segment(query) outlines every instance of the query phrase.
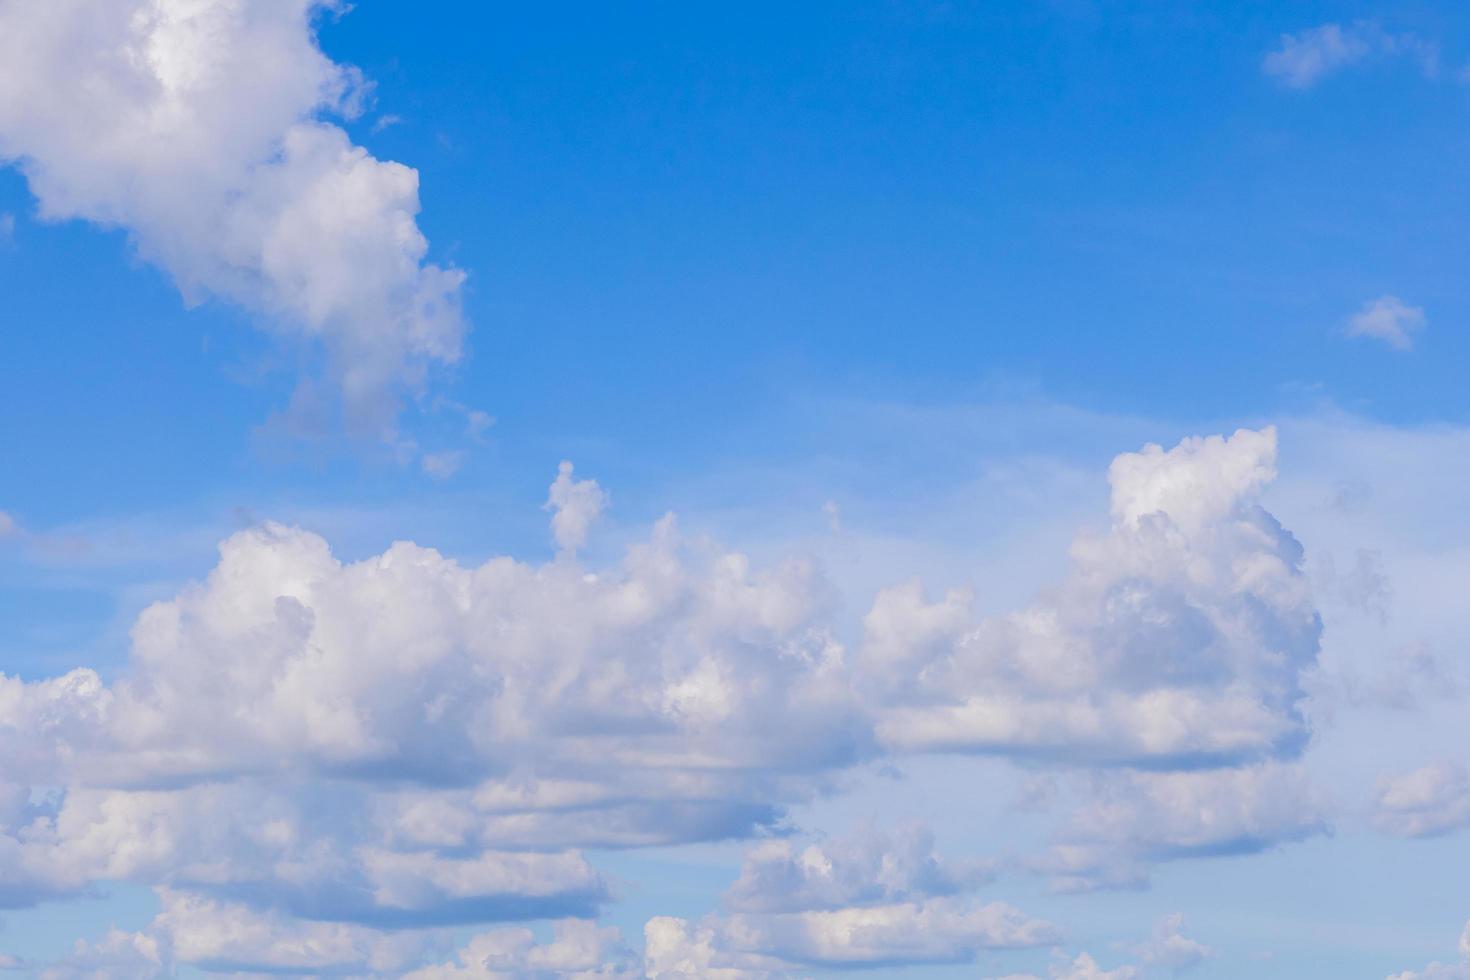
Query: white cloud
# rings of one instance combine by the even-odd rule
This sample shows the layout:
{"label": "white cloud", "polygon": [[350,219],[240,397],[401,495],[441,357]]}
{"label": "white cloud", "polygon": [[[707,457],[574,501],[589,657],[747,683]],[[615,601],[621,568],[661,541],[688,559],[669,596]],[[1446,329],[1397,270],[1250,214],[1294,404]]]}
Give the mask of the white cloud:
{"label": "white cloud", "polygon": [[1195,966],[1214,955],[1213,949],[1183,934],[1184,918],[1181,913],[1174,913],[1163,917],[1157,922],[1149,939],[1133,948],[1133,952],[1145,967],[1181,972]]}
{"label": "white cloud", "polygon": [[1268,763],[1244,768],[1187,772],[1137,772],[1101,773],[1091,778],[1090,797],[1072,816],[1039,868],[1052,874],[1058,888],[1075,891],[1104,887],[1132,887],[1146,882],[1151,862],[1252,853],[1325,832],[1327,804],[1298,765]]}
{"label": "white cloud", "polygon": [[696,925],[679,918],[660,916],[649,920],[645,926],[645,973],[649,980],[767,980],[784,974],[780,964],[771,959],[729,952],[716,948],[716,930],[708,925]]}
{"label": "white cloud", "polygon": [[[35,683],[0,677],[0,739],[8,781],[0,798],[0,902],[11,906],[76,893],[101,880],[166,885],[191,898],[292,919],[399,930],[531,918],[593,917],[610,891],[579,850],[743,838],[780,825],[785,808],[833,787],[844,769],[889,750],[985,750],[1064,766],[1147,765],[1098,775],[1090,808],[1060,835],[1048,870],[1072,887],[1140,881],[1151,861],[1263,847],[1320,830],[1317,802],[1288,767],[1258,761],[1294,754],[1306,734],[1296,710],[1299,671],[1315,659],[1318,624],[1300,569],[1300,548],[1254,500],[1274,472],[1275,435],[1267,429],[1122,455],[1112,467],[1113,527],[1075,543],[1071,574],[1021,613],[975,622],[964,590],[927,604],[918,585],[885,590],[866,619],[860,663],[852,664],[834,626],[837,597],[812,562],[795,558],[764,568],[704,541],[685,542],[669,516],[612,567],[586,568],[575,557],[607,496],[564,464],[549,494],[559,557],[539,567],[502,556],[471,567],[410,542],[346,563],[316,534],[269,523],[230,536],[208,578],[145,610],[133,627],[131,661],[109,685],[90,669]],[[710,969],[773,970],[784,964],[966,961],[985,948],[1052,942],[1053,929],[1000,903],[980,904],[965,894],[985,877],[983,864],[940,860],[921,831],[850,840],[767,844],[753,852],[723,914],[696,925],[656,926],[672,963],[712,953]]]}
{"label": "white cloud", "polygon": [[337,0],[265,0],[251,3],[190,0],[57,0],[43,4],[0,1],[0,157],[15,162],[28,179],[45,220],[81,219],[126,230],[142,257],[168,271],[190,303],[219,296],[253,311],[274,334],[321,344],[351,422],[387,434],[401,393],[420,384],[429,365],[458,359],[464,331],[459,302],[463,272],[424,262],[428,244],[417,226],[418,174],[407,166],[375,159],[324,116],[353,114],[364,99],[365,85],[356,71],[329,61],[316,44],[312,21],[324,12],[346,10]]}
{"label": "white cloud", "polygon": [[726,906],[739,912],[767,912],[831,910],[853,905],[895,903],[940,896],[952,896],[970,890],[988,878],[990,868],[982,863],[945,860],[934,852],[932,835],[922,826],[915,823],[886,834],[873,828],[841,839],[810,844],[799,849],[791,840],[777,840],[759,845],[748,852],[739,878],[726,894]]}
{"label": "white cloud", "polygon": [[1347,335],[1351,337],[1363,337],[1383,341],[1397,350],[1406,351],[1412,349],[1414,335],[1425,327],[1427,319],[1422,308],[1407,305],[1396,296],[1385,295],[1365,303],[1361,310],[1348,320]]}
{"label": "white cloud", "polygon": [[559,550],[572,555],[585,544],[589,530],[609,504],[609,497],[594,480],[573,481],[574,466],[565,460],[560,465],[557,477],[551,486],[545,508],[553,512],[552,525],[553,535]]}
{"label": "white cloud", "polygon": [[1439,835],[1470,826],[1470,774],[1457,762],[1439,762],[1405,774],[1381,779],[1377,789],[1373,822],[1375,827],[1383,833],[1405,837],[1425,837]]}
{"label": "white cloud", "polygon": [[[1090,954],[1082,952],[1075,959],[1059,958],[1048,971],[1048,980],[1135,980],[1139,975],[1137,968],[1131,965],[1123,965],[1111,970],[1104,969]],[[1044,980],[1035,974],[1013,974],[998,980]]]}
{"label": "white cloud", "polygon": [[40,980],[155,980],[161,980],[168,975],[168,962],[156,939],[144,933],[130,933],[114,927],[100,940],[93,944],[79,939],[68,957],[40,972]]}
{"label": "white cloud", "polygon": [[135,934],[113,929],[98,944],[78,943],[71,957],[43,972],[43,977],[120,976],[172,976],[177,966],[193,966],[210,972],[290,974],[365,974],[399,973],[421,955],[426,941],[423,935],[384,933],[358,926],[330,923],[302,922],[169,889],[160,889],[161,909],[149,925]]}
{"label": "white cloud", "polygon": [[0,511],[0,539],[16,534],[19,530],[19,525],[11,515],[4,511]]}
{"label": "white cloud", "polygon": [[893,836],[867,830],[848,838],[798,850],[785,841],[750,849],[739,879],[726,895],[727,914],[710,916],[696,925],[667,918],[651,924],[651,976],[676,975],[695,966],[759,971],[805,964],[851,967],[901,964],[970,962],[985,949],[1034,947],[1054,942],[1059,934],[1051,924],[1026,916],[1005,903],[981,904],[961,896],[983,881],[983,869],[972,863],[951,863],[934,854],[930,837],[922,828],[911,827]]}
{"label": "white cloud", "polygon": [[1262,70],[1288,87],[1300,89],[1309,88],[1327,76],[1375,57],[1403,55],[1416,59],[1427,76],[1435,75],[1439,66],[1437,46],[1412,34],[1391,34],[1374,24],[1360,21],[1346,26],[1329,23],[1293,34],[1283,34],[1278,48],[1264,56]]}
{"label": "white cloud", "polygon": [[[1181,973],[1215,954],[1212,949],[1182,935],[1183,917],[1177,913],[1161,917],[1148,941],[1131,947],[1132,953],[1139,961],[1105,970],[1090,953],[1081,952],[1073,959],[1056,950],[1048,975],[1049,980],[1132,980],[1161,971]],[[1035,974],[1014,974],[998,980],[1043,980]]]}
{"label": "white cloud", "polygon": [[[822,624],[829,602],[821,579],[805,561],[754,571],[743,556],[685,548],[669,518],[618,567],[591,574],[566,559],[536,568],[505,557],[467,568],[429,549],[402,543],[373,558],[345,565],[313,534],[272,524],[238,533],[222,545],[220,563],[206,581],[144,611],[133,630],[132,666],[110,687],[87,669],[39,683],[0,677],[0,727],[9,784],[0,806],[0,900],[12,905],[76,891],[99,879],[162,882],[306,916],[395,926],[589,914],[608,896],[606,886],[573,848],[640,845],[748,836],[869,749],[870,735],[847,682],[840,647]],[[58,794],[35,801],[27,786],[59,784]]]}
{"label": "white cloud", "polygon": [[405,975],[408,980],[592,980],[596,978],[617,978],[633,980],[644,975],[637,967],[633,953],[625,946],[618,929],[599,927],[595,922],[584,920],[562,920],[554,924],[554,938],[548,943],[537,943],[533,932],[524,928],[501,929],[476,936],[458,952],[456,962],[417,969]]}
{"label": "white cloud", "polygon": [[1021,612],[976,621],[968,593],[953,590],[939,603],[928,603],[917,583],[883,591],[866,619],[859,673],[882,705],[878,736],[896,749],[989,752],[1044,758],[1173,767],[1228,764],[1296,753],[1308,734],[1299,709],[1302,673],[1315,664],[1321,627],[1302,568],[1302,548],[1257,502],[1256,493],[1275,476],[1276,436],[1272,429],[1185,441],[1167,452],[1157,446],[1117,457],[1111,468],[1113,527],[1105,536],[1082,536],[1073,544],[1071,575]]}
{"label": "white cloud", "polygon": [[423,455],[420,462],[424,472],[431,477],[438,480],[445,480],[457,473],[463,464],[465,456],[464,451],[448,451],[437,453],[427,453]]}

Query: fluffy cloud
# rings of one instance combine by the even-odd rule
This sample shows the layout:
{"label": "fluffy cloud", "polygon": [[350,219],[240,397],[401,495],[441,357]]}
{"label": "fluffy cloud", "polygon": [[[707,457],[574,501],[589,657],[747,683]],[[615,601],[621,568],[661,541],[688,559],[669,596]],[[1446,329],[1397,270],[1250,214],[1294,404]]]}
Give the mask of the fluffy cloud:
{"label": "fluffy cloud", "polygon": [[781,912],[837,909],[858,904],[888,904],[940,896],[954,896],[974,888],[989,877],[989,868],[983,862],[946,860],[934,853],[932,834],[916,823],[888,834],[871,828],[849,837],[798,847],[789,840],[770,841],[748,851],[740,876],[725,896],[726,906],[738,912]]}
{"label": "fluffy cloud", "polygon": [[431,931],[384,931],[347,924],[304,921],[168,889],[160,889],[161,909],[150,924],[135,934],[114,928],[97,942],[78,942],[70,955],[41,973],[48,980],[94,977],[165,978],[183,967],[228,974],[389,976],[428,980],[529,980],[612,978],[628,980],[643,976],[617,929],[599,927],[595,922],[571,919],[554,922],[552,940],[541,944],[529,928],[501,928],[476,935],[445,964],[414,966],[443,946],[448,934]]}
{"label": "fluffy cloud", "polygon": [[[1112,969],[1104,969],[1093,956],[1086,952],[1079,953],[1074,959],[1058,951],[1048,972],[1049,980],[1131,980],[1160,971],[1168,971],[1176,974],[1196,965],[1215,953],[1212,949],[1182,934],[1183,915],[1177,913],[1163,917],[1156,925],[1149,940],[1130,948],[1139,961],[1133,964],[1123,964]],[[1035,974],[1014,974],[999,980],[1043,980]]]}
{"label": "fluffy cloud", "polygon": [[629,980],[643,976],[631,951],[624,945],[618,929],[600,927],[594,922],[583,920],[563,920],[554,924],[554,938],[548,943],[537,943],[532,931],[522,928],[502,929],[479,935],[460,950],[454,963],[422,968],[406,974],[408,980],[592,980],[596,978],[619,978]]}
{"label": "fluffy cloud", "polygon": [[[1138,972],[1133,965],[1123,965],[1111,970],[1104,969],[1090,954],[1083,952],[1074,959],[1059,959],[1051,968],[1048,973],[1049,980],[1136,980]],[[999,980],[1044,980],[1035,974],[1014,974]]]}
{"label": "fluffy cloud", "polygon": [[1033,947],[1054,942],[1059,934],[1052,925],[1026,916],[1005,903],[980,904],[960,896],[980,882],[981,870],[972,864],[952,865],[934,853],[928,833],[913,827],[892,836],[869,830],[847,839],[797,849],[785,841],[751,849],[739,879],[725,896],[729,914],[711,916],[697,925],[675,919],[660,919],[648,924],[650,976],[704,976],[714,969],[767,973],[799,965],[851,967],[897,964],[970,962],[984,949]]}
{"label": "fluffy cloud", "polygon": [[1157,922],[1149,939],[1132,949],[1144,967],[1168,970],[1178,972],[1188,969],[1213,956],[1215,952],[1211,948],[1183,934],[1184,918],[1181,913],[1174,913],[1163,917]]}
{"label": "fluffy cloud", "polygon": [[[0,898],[10,905],[77,891],[98,879],[161,882],[304,917],[397,926],[592,914],[609,890],[574,848],[641,845],[748,836],[870,749],[867,725],[846,681],[841,648],[822,625],[829,599],[819,574],[803,561],[755,572],[743,556],[685,546],[669,517],[615,569],[593,574],[564,559],[537,568],[502,557],[471,568],[409,543],[357,563],[339,562],[320,537],[271,524],[234,535],[208,579],[143,612],[133,631],[132,666],[109,688],[87,669],[38,684],[0,678],[0,732],[7,760],[0,814]],[[62,784],[38,797],[30,787]]]}
{"label": "fluffy cloud", "polygon": [[553,512],[552,524],[553,536],[559,550],[572,555],[585,544],[589,530],[608,505],[609,497],[594,480],[575,481],[573,477],[574,467],[570,462],[564,461],[560,465],[557,478],[551,486],[545,508]]}
{"label": "fluffy cloud", "polygon": [[1098,774],[1090,780],[1090,799],[1073,814],[1040,867],[1053,875],[1057,886],[1064,890],[1135,886],[1146,882],[1151,862],[1258,852],[1284,842],[1304,839],[1325,832],[1327,806],[1298,765],[1266,763],[1243,768],[1189,772],[1131,772]]}
{"label": "fluffy cloud", "polygon": [[771,958],[733,952],[717,948],[716,929],[709,925],[694,925],[686,920],[673,917],[654,917],[645,926],[645,972],[649,980],[766,980],[780,975],[781,965]]}
{"label": "fluffy cloud", "polygon": [[[704,541],[685,541],[670,515],[613,567],[589,569],[575,555],[607,497],[564,465],[548,495],[559,556],[542,566],[499,557],[472,567],[410,542],[346,563],[316,534],[268,523],[229,537],[208,577],[144,611],[133,627],[131,661],[110,684],[86,668],[42,682],[0,677],[0,903],[20,906],[115,880],[166,886],[183,899],[310,923],[397,930],[539,918],[592,918],[613,892],[580,851],[750,837],[781,826],[786,807],[833,787],[844,769],[884,752],[960,749],[1076,768],[1105,764],[1085,782],[1089,801],[1059,833],[1043,869],[1069,888],[1140,883],[1155,860],[1259,849],[1321,830],[1321,805],[1287,758],[1305,741],[1298,675],[1315,660],[1319,627],[1292,538],[1254,500],[1274,474],[1275,434],[1266,429],[1121,455],[1112,465],[1112,528],[1077,540],[1070,574],[1020,613],[975,621],[965,592],[928,603],[917,584],[885,590],[871,606],[856,659],[838,638],[835,595],[813,563],[795,558],[764,569]],[[779,971],[794,963],[965,962],[986,948],[1051,942],[1052,930],[1004,905],[966,897],[985,877],[985,865],[936,858],[928,836],[913,829],[798,846],[779,840],[753,850],[720,915],[699,923],[651,923],[651,960],[672,977],[687,968]]]}
{"label": "fluffy cloud", "polygon": [[323,116],[353,114],[364,96],[365,84],[354,70],[332,63],[316,45],[312,22],[324,12],[347,9],[335,0],[58,0],[45,4],[0,0],[0,157],[15,162],[28,179],[44,219],[81,219],[126,230],[143,258],[167,270],[191,304],[215,295],[246,307],[275,333],[322,344],[349,416],[356,424],[387,430],[399,392],[420,383],[427,365],[458,359],[464,331],[459,299],[464,273],[424,262],[428,244],[417,226],[418,174],[407,166],[375,159]]}
{"label": "fluffy cloud", "polygon": [[1366,302],[1360,310],[1348,320],[1347,336],[1367,338],[1381,341],[1398,350],[1405,351],[1412,349],[1414,335],[1425,327],[1427,319],[1422,308],[1411,306],[1393,295],[1386,295]]}
{"label": "fluffy cloud", "polygon": [[1077,539],[1071,575],[1026,610],[976,622],[970,615],[970,597],[958,591],[930,604],[915,583],[882,592],[867,617],[860,673],[884,705],[877,729],[884,743],[896,749],[965,751],[1154,767],[1219,765],[1293,754],[1308,735],[1299,707],[1302,673],[1316,662],[1321,627],[1301,566],[1302,548],[1256,501],[1256,493],[1274,477],[1276,434],[1268,430],[1185,441],[1168,452],[1157,446],[1116,458],[1111,469],[1113,526],[1107,535]]}
{"label": "fluffy cloud", "polygon": [[166,954],[155,938],[144,933],[130,933],[113,927],[101,940],[94,943],[78,940],[69,956],[39,973],[42,980],[162,980],[170,969]]}
{"label": "fluffy cloud", "polygon": [[1346,26],[1330,23],[1296,33],[1282,35],[1279,47],[1265,56],[1262,65],[1264,72],[1291,88],[1303,89],[1311,87],[1324,77],[1378,56],[1406,55],[1418,61],[1426,75],[1436,74],[1438,64],[1438,51],[1435,45],[1411,34],[1391,34],[1374,24],[1360,21]]}
{"label": "fluffy cloud", "polygon": [[357,926],[293,921],[275,914],[262,914],[240,905],[222,903],[168,889],[160,890],[161,910],[146,928],[134,934],[114,929],[96,943],[79,942],[70,957],[43,973],[44,977],[120,976],[169,977],[177,966],[191,966],[213,972],[246,972],[284,974],[373,974],[400,972],[422,954],[423,937],[413,935],[387,934]]}
{"label": "fluffy cloud", "polygon": [[1373,825],[1382,832],[1396,836],[1411,837],[1428,837],[1451,832],[1470,825],[1470,776],[1462,765],[1454,762],[1441,762],[1401,775],[1381,779],[1377,789]]}

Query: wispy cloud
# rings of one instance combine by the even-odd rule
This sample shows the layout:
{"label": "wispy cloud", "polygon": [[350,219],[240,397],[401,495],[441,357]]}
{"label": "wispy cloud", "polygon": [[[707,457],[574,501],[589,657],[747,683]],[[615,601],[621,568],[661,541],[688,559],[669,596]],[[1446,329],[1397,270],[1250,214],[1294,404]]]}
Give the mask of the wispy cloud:
{"label": "wispy cloud", "polygon": [[1279,46],[1265,56],[1262,66],[1264,72],[1288,87],[1298,89],[1310,88],[1327,76],[1378,57],[1405,56],[1418,61],[1427,77],[1438,73],[1438,48],[1436,44],[1411,33],[1393,34],[1370,22],[1360,21],[1347,25],[1329,23],[1295,33],[1282,35]]}
{"label": "wispy cloud", "polygon": [[1349,319],[1346,331],[1347,336],[1369,338],[1381,341],[1398,350],[1405,351],[1412,349],[1415,335],[1427,325],[1427,319],[1423,308],[1409,305],[1394,295],[1384,295],[1365,303],[1361,309]]}

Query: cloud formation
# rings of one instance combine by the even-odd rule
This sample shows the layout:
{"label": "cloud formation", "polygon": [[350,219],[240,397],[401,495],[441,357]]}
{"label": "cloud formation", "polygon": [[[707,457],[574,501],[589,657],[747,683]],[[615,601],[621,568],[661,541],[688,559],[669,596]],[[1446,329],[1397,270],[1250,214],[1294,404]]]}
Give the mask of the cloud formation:
{"label": "cloud formation", "polygon": [[1215,951],[1210,947],[1183,934],[1184,918],[1180,912],[1163,916],[1156,924],[1149,939],[1132,948],[1144,968],[1162,969],[1178,973],[1188,969],[1215,955]]}
{"label": "cloud formation", "polygon": [[269,523],[231,537],[209,579],[143,612],[134,628],[131,667],[110,687],[88,669],[38,683],[0,677],[0,735],[7,761],[0,803],[0,901],[15,906],[78,892],[99,879],[161,883],[308,919],[401,927],[591,914],[610,894],[576,850],[749,836],[779,819],[783,803],[810,795],[827,776],[868,753],[871,739],[843,672],[841,649],[821,622],[829,601],[820,576],[804,561],[755,572],[743,556],[687,549],[669,517],[616,568],[592,574],[563,559],[537,568],[504,557],[470,568],[405,542],[372,559],[343,564],[317,535]]}
{"label": "cloud formation", "polygon": [[[1106,970],[1088,951],[1071,958],[1057,950],[1047,976],[1048,980],[1134,980],[1163,971],[1176,975],[1194,967],[1215,954],[1211,948],[1182,934],[1183,914],[1175,913],[1161,918],[1147,941],[1130,948],[1137,961]],[[1044,980],[1035,974],[1013,974],[998,980]]]}
{"label": "cloud formation", "polygon": [[1127,772],[1098,774],[1089,779],[1088,798],[1058,833],[1056,842],[1039,865],[1063,891],[1082,891],[1106,887],[1135,887],[1147,882],[1150,865],[1160,861],[1256,853],[1283,843],[1307,838],[1327,831],[1327,804],[1297,764],[1265,763],[1247,767],[1186,772]]}
{"label": "cloud formation", "polygon": [[1438,47],[1411,33],[1391,34],[1372,22],[1359,21],[1348,25],[1329,23],[1295,33],[1282,35],[1279,47],[1267,54],[1262,63],[1263,71],[1289,88],[1306,89],[1328,76],[1376,57],[1407,56],[1417,61],[1426,76],[1433,76],[1438,71]]}
{"label": "cloud formation", "polygon": [[[1067,889],[1140,885],[1156,861],[1254,851],[1322,831],[1324,805],[1292,761],[1306,740],[1299,675],[1315,662],[1320,625],[1301,571],[1301,547],[1256,501],[1275,471],[1275,432],[1245,431],[1120,455],[1109,470],[1113,514],[1107,531],[1077,538],[1068,575],[1020,612],[977,620],[963,591],[930,603],[917,583],[884,590],[873,603],[854,648],[842,640],[835,593],[813,561],[794,557],[765,568],[701,539],[687,542],[669,515],[613,566],[590,569],[576,557],[607,495],[564,463],[548,493],[558,556],[539,566],[504,557],[469,566],[409,541],[348,563],[312,532],[267,522],[229,537],[211,574],[138,616],[128,666],[109,684],[87,667],[38,682],[0,676],[0,903],[16,907],[80,894],[101,881],[128,881],[167,889],[166,916],[142,937],[79,951],[80,959],[153,948],[178,959],[181,939],[168,922],[250,918],[263,965],[303,929],[329,928],[342,957],[375,957],[375,933],[534,919],[593,919],[614,892],[582,852],[784,834],[787,808],[833,788],[855,763],[914,752],[977,751],[1054,767],[1084,789],[1078,809],[1034,866]],[[986,948],[1053,944],[1056,930],[1001,903],[975,901],[989,865],[937,856],[927,832],[906,828],[804,845],[780,838],[752,848],[720,914],[697,922],[659,918],[646,929],[649,970],[712,977],[721,969],[778,972],[797,964],[968,962]],[[436,969],[490,972],[492,950],[525,948],[524,933],[499,931]]]}
{"label": "cloud formation", "polygon": [[573,480],[574,467],[572,463],[564,461],[560,464],[557,477],[550,488],[545,508],[553,513],[552,522],[553,537],[559,552],[573,554],[585,545],[590,528],[609,504],[609,497],[594,480]]}
{"label": "cloud formation", "polygon": [[1011,974],[998,980],[1137,980],[1139,974],[1136,967],[1126,964],[1110,970],[1103,968],[1091,954],[1084,952],[1077,954],[1076,959],[1058,958],[1049,970],[1046,978],[1031,974]]}
{"label": "cloud formation", "polygon": [[1406,351],[1412,349],[1414,336],[1426,326],[1427,319],[1422,308],[1411,306],[1393,295],[1385,295],[1365,303],[1359,312],[1353,315],[1348,321],[1347,336],[1374,339],[1387,344],[1397,350]]}
{"label": "cloud formation", "polygon": [[673,918],[652,919],[646,928],[650,977],[718,976],[718,969],[772,973],[804,965],[840,967],[969,962],[985,949],[1034,947],[1055,942],[1060,934],[1054,925],[1028,917],[1005,903],[981,904],[961,896],[984,880],[978,868],[964,863],[953,865],[933,852],[931,837],[920,827],[910,827],[892,836],[869,829],[848,838],[797,849],[789,842],[776,842],[749,850],[739,879],[726,894],[727,913],[710,916],[696,924]]}
{"label": "cloud formation", "polygon": [[408,166],[377,160],[328,118],[355,115],[368,92],[359,72],[330,61],[315,43],[314,20],[347,8],[336,0],[120,0],[116,2],[0,0],[0,156],[23,171],[45,220],[79,219],[126,231],[141,257],[168,272],[191,305],[216,296],[251,310],[271,333],[320,346],[350,423],[373,432],[390,430],[400,394],[421,384],[428,366],[458,359],[466,329],[459,309],[464,273],[425,261],[427,242],[417,225],[419,175]]}
{"label": "cloud formation", "polygon": [[1081,537],[1073,544],[1071,574],[1024,611],[977,621],[970,615],[971,596],[953,590],[941,602],[929,603],[916,583],[884,591],[868,613],[860,674],[883,702],[877,733],[893,749],[980,752],[1079,762],[1171,768],[1232,764],[1295,754],[1308,734],[1299,706],[1302,673],[1316,662],[1321,625],[1302,571],[1302,548],[1256,501],[1257,492],[1275,475],[1276,433],[1268,429],[1186,441],[1168,452],[1156,445],[1117,457],[1110,470],[1113,524],[1107,535]]}
{"label": "cloud formation", "polygon": [[1429,765],[1412,772],[1380,779],[1377,789],[1373,819],[1374,826],[1383,833],[1404,837],[1427,837],[1441,835],[1470,826],[1470,774],[1458,762],[1446,761]]}

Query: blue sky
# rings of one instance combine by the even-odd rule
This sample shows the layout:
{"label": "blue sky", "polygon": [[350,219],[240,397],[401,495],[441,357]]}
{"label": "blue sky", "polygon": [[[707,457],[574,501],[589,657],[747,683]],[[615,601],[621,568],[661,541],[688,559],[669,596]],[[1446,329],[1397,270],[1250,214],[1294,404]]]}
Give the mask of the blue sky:
{"label": "blue sky", "polygon": [[1465,729],[1470,533],[1461,505],[1470,435],[1464,276],[1470,12],[1451,4],[845,3],[645,6],[326,3],[304,0],[0,0],[0,454],[0,824],[0,964],[41,978],[269,973],[393,976],[902,977],[1470,977]]}

